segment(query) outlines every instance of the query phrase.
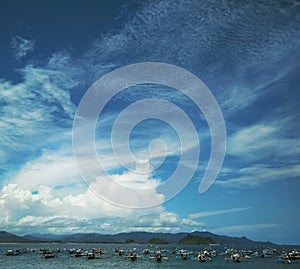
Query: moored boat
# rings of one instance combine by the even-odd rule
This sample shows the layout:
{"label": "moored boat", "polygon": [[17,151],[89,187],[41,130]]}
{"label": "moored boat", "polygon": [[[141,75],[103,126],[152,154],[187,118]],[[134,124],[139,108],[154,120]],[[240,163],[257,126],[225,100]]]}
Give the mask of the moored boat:
{"label": "moored boat", "polygon": [[7,250],[4,254],[4,255],[9,256],[16,256],[20,255],[20,251],[16,250],[15,250],[9,249],[11,250]]}
{"label": "moored boat", "polygon": [[47,253],[44,253],[42,256],[42,258],[46,259],[53,258],[57,257],[57,254],[53,253],[49,253],[51,252]]}

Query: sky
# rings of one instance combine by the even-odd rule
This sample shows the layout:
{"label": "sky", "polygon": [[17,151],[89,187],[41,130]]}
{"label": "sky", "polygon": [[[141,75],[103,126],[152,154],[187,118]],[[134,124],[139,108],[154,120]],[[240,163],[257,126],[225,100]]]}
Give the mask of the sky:
{"label": "sky", "polygon": [[[299,93],[300,71],[300,6],[298,1],[223,1],[175,0],[139,1],[135,0],[105,1],[5,1],[0,4],[0,229],[17,234],[43,233],[66,234],[82,232],[115,233],[132,231],[173,232],[209,231],[215,233],[283,244],[300,244],[300,215],[298,207],[300,200],[300,98]],[[138,64],[137,76],[145,75],[151,63],[162,63],[151,71],[168,83],[145,83],[124,88],[109,99],[109,85],[123,85],[115,70],[125,70],[130,76],[132,64]],[[216,173],[211,186],[199,194],[199,186],[207,177],[206,171]],[[112,79],[101,88],[94,82],[113,73]],[[192,90],[188,94],[171,86],[177,84]],[[181,171],[180,177],[169,180],[177,169]],[[222,161],[220,168],[212,160],[213,156]],[[182,83],[183,73],[193,77]],[[164,68],[176,68],[165,76]],[[84,110],[79,110],[84,100],[88,101]],[[97,92],[85,99],[93,87]],[[96,118],[89,118],[89,113],[99,113]],[[214,102],[206,102],[210,95]],[[91,146],[96,151],[85,150]],[[197,100],[208,106],[198,105]],[[106,103],[102,110],[99,105]],[[221,113],[223,121],[217,116]],[[213,155],[214,146],[217,155]],[[200,88],[195,84],[202,83]]]}

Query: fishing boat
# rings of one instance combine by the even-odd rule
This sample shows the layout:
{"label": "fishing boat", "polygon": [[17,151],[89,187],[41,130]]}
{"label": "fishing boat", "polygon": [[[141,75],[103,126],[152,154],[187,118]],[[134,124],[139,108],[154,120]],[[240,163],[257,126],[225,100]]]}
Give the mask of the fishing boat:
{"label": "fishing boat", "polygon": [[296,250],[294,250],[288,253],[288,255],[289,259],[293,260],[300,259],[300,251]]}
{"label": "fishing boat", "polygon": [[157,261],[155,262],[162,262],[164,260],[168,261],[168,257],[162,255],[161,251],[159,250],[157,251],[156,251],[154,256],[150,256],[149,258],[155,260]]}
{"label": "fishing boat", "polygon": [[93,253],[102,255],[107,253],[103,250],[99,248],[93,248],[92,251]]}
{"label": "fishing boat", "polygon": [[132,250],[134,251],[127,252],[129,253],[124,257],[126,258],[132,260],[130,261],[135,261],[135,260],[143,258],[141,257],[143,256],[139,256],[135,251],[137,249]]}
{"label": "fishing boat", "polygon": [[101,254],[90,251],[84,255],[87,257],[85,258],[89,260],[92,259],[103,259],[103,255],[102,257]]}
{"label": "fishing boat", "polygon": [[182,259],[183,260],[187,260],[188,256],[188,254],[185,250],[181,249],[180,251],[180,255]]}
{"label": "fishing boat", "polygon": [[50,252],[48,253],[44,253],[42,256],[42,258],[46,259],[53,258],[57,257],[57,254]]}
{"label": "fishing boat", "polygon": [[91,252],[88,252],[86,256],[87,259],[95,259],[96,258],[95,253]]}
{"label": "fishing boat", "polygon": [[150,249],[147,248],[143,250],[142,253],[143,254],[150,254]]}
{"label": "fishing boat", "polygon": [[79,250],[76,250],[74,254],[71,255],[74,257],[81,257],[86,256],[86,253],[83,253],[81,249],[77,249]]}
{"label": "fishing boat", "polygon": [[162,260],[162,255],[160,251],[157,251],[155,255],[156,260],[157,262],[161,262]]}
{"label": "fishing boat", "polygon": [[121,249],[118,251],[118,255],[121,256],[125,254],[125,251]]}
{"label": "fishing boat", "polygon": [[291,262],[291,260],[289,258],[279,257],[275,260],[278,264],[279,263],[290,264]]}
{"label": "fishing boat", "polygon": [[207,261],[212,259],[204,253],[206,252],[203,253],[199,252],[196,258],[192,259],[194,260],[202,262],[206,262]]}
{"label": "fishing boat", "polygon": [[235,253],[231,255],[231,260],[234,262],[238,263],[243,262],[247,260],[247,258],[239,253]]}
{"label": "fishing boat", "polygon": [[16,256],[20,255],[20,251],[16,250],[10,250],[12,249],[8,250],[4,253],[4,255],[9,256]]}

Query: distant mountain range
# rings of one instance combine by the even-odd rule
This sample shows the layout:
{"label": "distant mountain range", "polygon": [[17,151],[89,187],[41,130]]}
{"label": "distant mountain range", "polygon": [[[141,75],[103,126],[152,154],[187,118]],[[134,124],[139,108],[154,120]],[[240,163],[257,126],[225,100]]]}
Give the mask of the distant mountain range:
{"label": "distant mountain range", "polygon": [[262,246],[274,246],[276,245],[269,242],[261,242],[253,241],[245,237],[234,237],[212,234],[214,233],[206,232],[180,233],[160,233],[138,232],[120,233],[112,235],[108,234],[90,233],[80,233],[67,235],[39,234],[35,233],[23,236],[18,236],[0,230],[0,243],[3,242],[7,243],[10,242],[59,242],[82,243],[126,243],[130,242],[135,243],[151,243],[157,244],[161,243],[184,244],[220,244],[228,246],[238,246],[240,247],[245,246],[249,247]]}
{"label": "distant mountain range", "polygon": [[5,243],[18,242],[22,243],[20,242],[28,242],[28,240],[26,238],[17,236],[13,234],[8,233],[4,231],[0,231],[0,243]]}
{"label": "distant mountain range", "polygon": [[157,244],[161,243],[184,244],[219,244],[229,246],[238,246],[240,247],[245,246],[249,247],[262,246],[274,246],[276,245],[269,242],[259,242],[251,240],[245,237],[233,237],[215,234],[208,232],[178,233],[160,233],[138,232],[121,233],[110,235],[112,234],[86,233],[79,233],[67,235],[42,234],[34,233],[23,236],[19,236],[2,231],[0,231],[0,242],[10,243],[41,242],[59,242],[82,243],[142,243]]}

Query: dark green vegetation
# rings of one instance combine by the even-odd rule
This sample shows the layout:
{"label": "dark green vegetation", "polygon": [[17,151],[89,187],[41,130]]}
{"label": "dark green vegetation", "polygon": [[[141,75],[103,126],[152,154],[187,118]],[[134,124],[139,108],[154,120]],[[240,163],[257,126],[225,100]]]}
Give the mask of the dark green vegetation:
{"label": "dark green vegetation", "polygon": [[189,234],[187,236],[181,239],[178,243],[181,244],[215,244],[215,242],[209,237],[202,237],[197,235]]}
{"label": "dark green vegetation", "polygon": [[160,238],[154,238],[156,237],[152,238],[147,242],[150,244],[166,244],[169,243],[165,240]]}
{"label": "dark green vegetation", "polygon": [[127,239],[126,238],[125,243],[128,244],[139,243],[137,241],[131,238]]}

